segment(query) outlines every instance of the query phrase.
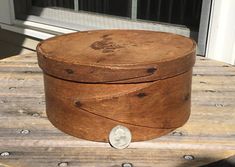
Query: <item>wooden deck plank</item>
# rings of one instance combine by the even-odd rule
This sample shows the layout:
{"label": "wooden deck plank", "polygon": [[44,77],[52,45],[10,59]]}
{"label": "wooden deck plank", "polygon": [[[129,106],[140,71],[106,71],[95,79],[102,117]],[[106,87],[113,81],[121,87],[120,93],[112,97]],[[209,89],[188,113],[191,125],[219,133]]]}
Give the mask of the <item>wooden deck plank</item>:
{"label": "wooden deck plank", "polygon": [[[222,63],[198,57],[194,70],[192,90],[192,114],[187,124],[171,133],[160,138],[149,141],[131,143],[129,148],[121,151],[113,149],[106,143],[100,143],[83,140],[67,135],[53,127],[47,119],[45,112],[45,104],[43,88],[43,80],[42,73],[37,64],[36,54],[29,54],[16,56],[0,60],[0,152],[10,152],[9,156],[0,156],[0,166],[22,166],[26,167],[51,166],[57,166],[61,162],[68,162],[68,166],[80,166],[89,167],[93,166],[110,167],[120,167],[123,162],[131,162],[135,167],[166,166],[198,166],[229,157],[235,154],[235,67]],[[193,160],[187,160],[182,157],[185,155],[192,155],[196,158]],[[28,129],[30,134],[22,134],[20,130]]]}
{"label": "wooden deck plank", "polygon": [[[16,151],[12,148],[6,147],[6,149],[14,153],[11,156],[18,160],[17,162],[13,163],[8,163],[22,167],[20,166],[43,166],[52,167],[56,166],[61,162],[68,162],[68,166],[76,167],[80,166],[93,167],[100,167],[104,166],[115,167],[120,167],[122,163],[129,162],[136,162],[132,164],[136,167],[164,166],[172,166],[181,167],[186,166],[201,165],[206,163],[209,161],[216,161],[219,157],[223,156],[225,157],[230,155],[232,153],[229,151],[219,151],[215,153],[211,153],[210,151],[206,151],[202,153],[199,151],[193,150],[181,151],[177,150],[159,149],[140,149],[138,150],[130,149],[118,151],[109,148],[103,149],[105,148],[86,148],[88,147],[80,148],[49,148],[51,147],[42,148],[38,147],[33,149],[25,148],[21,148]],[[185,161],[183,157],[185,155],[191,155],[195,155],[196,159],[192,161]],[[9,161],[10,158],[5,158],[2,163]],[[145,155],[145,158],[142,156]]]}

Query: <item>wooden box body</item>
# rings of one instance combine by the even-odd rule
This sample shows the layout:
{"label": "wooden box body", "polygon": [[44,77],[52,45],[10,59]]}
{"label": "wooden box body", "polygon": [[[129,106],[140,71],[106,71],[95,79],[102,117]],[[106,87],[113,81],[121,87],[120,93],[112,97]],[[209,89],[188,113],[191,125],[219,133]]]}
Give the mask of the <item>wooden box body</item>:
{"label": "wooden box body", "polygon": [[44,77],[46,100],[46,110],[48,118],[55,127],[67,133],[80,138],[95,141],[108,141],[108,135],[112,128],[118,125],[122,125],[130,129],[132,136],[132,141],[149,140],[163,135],[183,125],[188,119],[190,114],[192,67],[195,61],[195,42],[188,38],[174,34],[158,32],[135,30],[102,30],[98,31],[89,31],[70,34],[49,39],[40,43],[37,48],[38,62],[44,73]]}

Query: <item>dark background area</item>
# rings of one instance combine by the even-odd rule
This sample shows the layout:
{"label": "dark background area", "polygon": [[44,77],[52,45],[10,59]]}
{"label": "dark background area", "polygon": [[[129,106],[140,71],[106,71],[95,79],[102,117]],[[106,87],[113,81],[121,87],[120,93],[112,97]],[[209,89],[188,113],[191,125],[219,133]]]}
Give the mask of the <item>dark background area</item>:
{"label": "dark background area", "polygon": [[[184,25],[194,31],[199,31],[200,16],[201,14],[202,0],[138,0],[137,5],[137,19],[149,21],[153,21],[173,24]],[[91,12],[110,15],[129,18],[131,17],[131,0],[79,0],[79,11]],[[25,19],[22,14],[26,15],[30,13],[30,8],[33,6],[42,7],[52,7],[61,8],[65,10],[70,10],[75,11],[74,0],[20,0],[22,1],[15,0],[15,3],[17,3],[16,16],[20,19]]]}

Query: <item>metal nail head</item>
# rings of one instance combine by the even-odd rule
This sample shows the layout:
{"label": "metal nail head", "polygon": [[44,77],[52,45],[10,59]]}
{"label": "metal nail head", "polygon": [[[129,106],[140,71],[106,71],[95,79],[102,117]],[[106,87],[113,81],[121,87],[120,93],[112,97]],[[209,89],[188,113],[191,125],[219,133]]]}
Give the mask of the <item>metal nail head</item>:
{"label": "metal nail head", "polygon": [[176,131],[171,133],[173,134],[171,135],[176,136],[182,136],[183,135],[182,132]]}
{"label": "metal nail head", "polygon": [[22,134],[26,134],[25,135],[30,133],[30,130],[24,129],[23,130],[22,129],[20,133]]}
{"label": "metal nail head", "polygon": [[196,158],[192,155],[185,155],[182,157],[186,160],[194,160]]}
{"label": "metal nail head", "polygon": [[2,152],[0,155],[3,157],[9,156],[11,154],[8,152]]}
{"label": "metal nail head", "polygon": [[134,166],[130,163],[124,163],[123,162],[122,167],[132,167]]}
{"label": "metal nail head", "polygon": [[57,164],[59,165],[57,166],[62,167],[67,167],[68,166],[68,162],[61,162]]}
{"label": "metal nail head", "polygon": [[39,117],[41,115],[38,113],[33,113],[32,116],[35,117]]}

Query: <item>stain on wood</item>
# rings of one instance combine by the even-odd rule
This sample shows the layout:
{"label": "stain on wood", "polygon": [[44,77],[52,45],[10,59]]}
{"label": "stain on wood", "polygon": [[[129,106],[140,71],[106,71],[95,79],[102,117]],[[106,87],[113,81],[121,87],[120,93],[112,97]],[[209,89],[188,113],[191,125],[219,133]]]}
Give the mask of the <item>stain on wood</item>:
{"label": "stain on wood", "polygon": [[115,49],[123,48],[125,46],[122,46],[114,42],[112,42],[111,34],[104,34],[106,35],[102,35],[102,37],[103,39],[99,41],[97,41],[91,44],[90,47],[95,50],[102,50],[103,54],[104,53],[114,52]]}

